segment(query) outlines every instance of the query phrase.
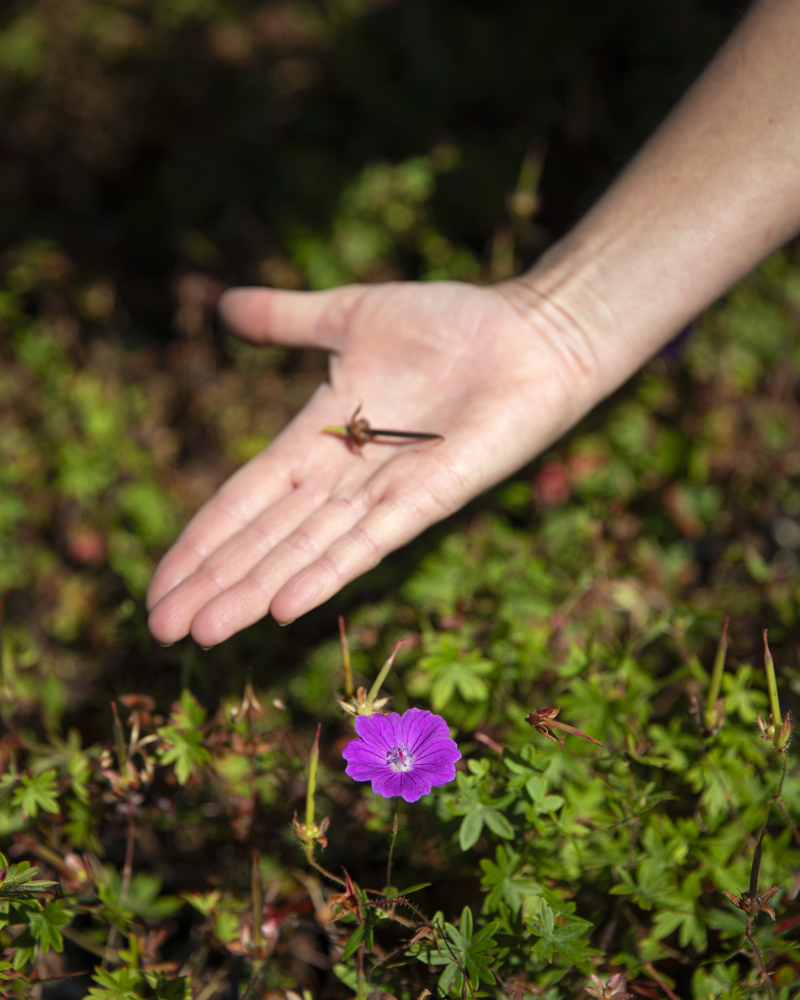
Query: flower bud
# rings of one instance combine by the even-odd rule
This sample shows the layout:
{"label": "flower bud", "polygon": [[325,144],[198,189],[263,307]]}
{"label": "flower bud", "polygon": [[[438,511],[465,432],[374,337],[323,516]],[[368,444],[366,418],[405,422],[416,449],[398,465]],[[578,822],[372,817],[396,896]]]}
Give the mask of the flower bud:
{"label": "flower bud", "polygon": [[789,713],[787,712],[775,737],[775,747],[780,752],[785,751],[790,743],[793,734],[794,724]]}

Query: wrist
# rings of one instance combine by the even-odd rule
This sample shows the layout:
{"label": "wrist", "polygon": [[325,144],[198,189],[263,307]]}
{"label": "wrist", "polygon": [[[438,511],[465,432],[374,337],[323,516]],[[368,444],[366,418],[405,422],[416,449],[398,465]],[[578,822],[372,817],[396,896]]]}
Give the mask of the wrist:
{"label": "wrist", "polygon": [[603,237],[580,226],[548,251],[530,271],[505,285],[506,293],[515,299],[519,310],[540,335],[544,334],[554,351],[562,357],[570,379],[570,393],[577,397],[580,410],[587,410],[620,386],[691,319],[694,313],[669,308],[666,298],[643,273],[636,274],[635,251],[630,232],[615,239],[610,232]]}
{"label": "wrist", "polygon": [[800,122],[795,83],[800,26],[800,8],[794,0],[760,0],[698,82],[593,209],[517,283],[514,292],[533,314],[541,313],[577,363],[592,367],[598,397],[613,390],[683,327],[800,228]]}

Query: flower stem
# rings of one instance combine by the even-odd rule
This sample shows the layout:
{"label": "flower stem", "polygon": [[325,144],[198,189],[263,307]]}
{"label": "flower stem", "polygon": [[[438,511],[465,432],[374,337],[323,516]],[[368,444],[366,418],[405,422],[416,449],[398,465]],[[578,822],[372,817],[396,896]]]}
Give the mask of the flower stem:
{"label": "flower stem", "polygon": [[[130,794],[127,801],[127,832],[125,857],[123,866],[121,890],[117,905],[121,909],[125,906],[132,878],[135,843],[134,804]],[[118,932],[116,926],[112,925],[106,944],[103,959],[102,968],[106,968],[114,953]],[[115,716],[118,720],[116,709],[116,704],[112,702]]]}
{"label": "flower stem", "polygon": [[344,616],[339,615],[338,621],[340,640],[342,651],[342,657],[345,691],[348,698],[352,698],[354,693],[349,645],[346,633]]}
{"label": "flower stem", "polygon": [[668,985],[658,973],[651,962],[646,962],[644,967],[652,976],[670,1000],[678,1000],[676,994],[672,991]]}
{"label": "flower stem", "polygon": [[323,875],[335,882],[343,886],[346,886],[346,882],[326,869],[314,859],[312,854],[312,856],[308,858],[310,864]]}
{"label": "flower stem", "polygon": [[363,944],[359,946],[357,956],[358,963],[357,984],[357,1000],[366,1000],[367,993],[366,990],[366,979],[364,971],[364,958],[365,950]]}
{"label": "flower stem", "polygon": [[134,806],[131,795],[127,803],[127,827],[126,850],[123,868],[123,876],[118,905],[121,909],[126,903],[132,878],[135,843]]}
{"label": "flower stem", "polygon": [[260,852],[256,849],[252,850],[251,896],[252,916],[253,923],[251,961],[252,971],[252,978],[248,987],[248,992],[255,987],[265,968],[265,955],[264,940],[262,931],[263,911],[263,888],[260,864]]}
{"label": "flower stem", "polygon": [[797,844],[800,845],[800,832],[792,821],[786,809],[782,799],[775,795],[772,800],[778,809],[790,829]]}
{"label": "flower stem", "polygon": [[755,849],[751,868],[749,888],[749,895],[752,900],[758,895],[758,883],[762,853],[762,847],[764,832],[763,829]]}
{"label": "flower stem", "polygon": [[788,762],[787,755],[785,752],[781,754],[782,762],[782,772],[778,788],[774,796],[775,801],[782,801],[782,791],[787,773],[788,767]]}
{"label": "flower stem", "polygon": [[391,878],[394,848],[399,828],[399,817],[400,801],[398,797],[396,801],[392,830],[392,835],[389,852],[387,866],[386,885],[385,892],[388,897],[391,893]]}
{"label": "flower stem", "polygon": [[374,701],[378,694],[382,685],[392,666],[398,651],[404,640],[399,638],[392,653],[381,669],[379,674],[372,686],[367,697],[367,703]]}
{"label": "flower stem", "polygon": [[752,918],[748,918],[745,927],[745,936],[752,947],[758,960],[762,979],[766,986],[768,997],[773,1000],[773,995],[771,987],[771,983],[765,967],[761,953],[751,933],[751,924]]}
{"label": "flower stem", "polygon": [[113,729],[114,737],[118,759],[118,771],[121,777],[125,778],[129,778],[127,765],[128,759],[128,754],[122,725],[119,716],[116,702],[112,700],[111,704],[113,717]]}
{"label": "flower stem", "polygon": [[763,630],[765,672],[766,672],[772,722],[776,733],[781,725],[782,719],[778,696],[776,678],[773,659],[769,649],[767,637],[767,630]]}
{"label": "flower stem", "polygon": [[315,799],[317,768],[319,756],[319,740],[321,728],[321,722],[317,727],[314,743],[310,754],[306,804],[306,812],[305,821],[307,827],[311,827],[314,823]]}
{"label": "flower stem", "polygon": [[726,616],[723,626],[721,637],[719,641],[703,716],[703,721],[707,729],[712,730],[717,723],[715,708],[716,703],[719,698],[727,653],[727,633],[729,620]]}
{"label": "flower stem", "polygon": [[251,886],[253,930],[252,938],[253,944],[253,974],[257,977],[263,963],[260,953],[263,941],[262,934],[263,906],[263,895],[260,866],[260,852],[256,849],[252,850],[252,863]]}

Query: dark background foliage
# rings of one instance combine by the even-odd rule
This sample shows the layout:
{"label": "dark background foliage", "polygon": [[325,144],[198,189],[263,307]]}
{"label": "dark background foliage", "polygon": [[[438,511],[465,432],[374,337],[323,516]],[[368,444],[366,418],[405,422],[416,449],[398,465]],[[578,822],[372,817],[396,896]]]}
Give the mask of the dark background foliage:
{"label": "dark background foliage", "polygon": [[[433,204],[441,232],[485,257],[493,228],[508,214],[505,205],[531,141],[545,152],[539,240],[521,252],[527,264],[547,238],[559,236],[609,182],[693,79],[734,25],[740,6],[727,0],[618,0],[600,5],[586,0],[514,0],[496,6],[469,0],[223,2],[207,0],[7,0],[0,12],[0,245],[10,249],[37,237],[56,240],[82,274],[110,279],[136,338],[168,337],[171,284],[177,273],[199,268],[224,280],[298,284],[305,279],[282,266],[299,231],[325,231],[340,193],[367,163],[425,154],[442,142],[457,146],[460,163],[442,181]],[[401,276],[414,277],[416,261],[408,260]]]}

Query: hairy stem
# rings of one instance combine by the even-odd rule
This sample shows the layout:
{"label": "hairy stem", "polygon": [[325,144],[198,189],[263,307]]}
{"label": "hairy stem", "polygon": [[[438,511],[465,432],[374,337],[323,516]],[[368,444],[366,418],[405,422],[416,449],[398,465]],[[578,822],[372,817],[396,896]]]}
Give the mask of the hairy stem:
{"label": "hairy stem", "polygon": [[352,698],[354,693],[349,645],[346,633],[344,616],[340,615],[338,621],[340,640],[342,651],[342,659],[344,678],[345,692],[348,698]]}
{"label": "hairy stem", "polygon": [[130,887],[132,877],[135,842],[134,811],[134,805],[131,797],[128,798],[128,815],[126,849],[123,871],[122,884],[118,902],[121,909],[125,905]]}
{"label": "hairy stem", "polygon": [[679,1000],[675,993],[674,993],[656,970],[651,962],[646,962],[644,967],[655,980],[670,1000]]}
{"label": "hairy stem", "polygon": [[767,630],[763,630],[765,672],[767,679],[770,707],[772,718],[772,722],[776,732],[781,725],[782,719],[778,695],[776,678],[773,659],[769,649],[767,637]]}
{"label": "hairy stem", "polygon": [[253,848],[252,855],[251,893],[252,900],[253,942],[254,955],[253,964],[254,976],[258,975],[263,964],[261,954],[263,942],[261,926],[263,917],[263,895],[260,865],[260,852]]}
{"label": "hairy stem", "polygon": [[306,827],[310,828],[314,823],[315,799],[317,768],[319,756],[319,739],[321,728],[321,722],[317,727],[314,743],[312,747],[309,763],[309,771],[307,788],[306,809],[306,818],[305,816]]}
{"label": "hairy stem", "polygon": [[[122,875],[122,881],[118,905],[122,909],[126,902],[132,878],[135,841],[134,812],[134,804],[130,795],[127,801],[127,828],[126,849]],[[105,969],[110,961],[114,961],[116,943],[118,932],[116,927],[112,926],[105,946],[102,967]],[[115,717],[116,715],[116,706],[114,705]]]}
{"label": "hairy stem", "polygon": [[758,882],[762,852],[762,845],[764,833],[763,829],[755,849],[751,868],[749,888],[749,896],[752,901],[758,894]]}
{"label": "hairy stem", "polygon": [[717,723],[715,708],[716,703],[719,698],[727,653],[727,633],[729,620],[727,616],[724,621],[721,638],[718,645],[703,717],[705,728],[711,731]]}
{"label": "hairy stem", "polygon": [[381,687],[393,664],[395,658],[399,649],[402,644],[403,640],[399,638],[392,653],[381,669],[367,696],[367,701],[371,702],[375,700]]}
{"label": "hairy stem", "polygon": [[364,945],[362,944],[358,947],[357,958],[358,963],[357,984],[357,1000],[366,1000],[366,980],[364,970],[364,956],[365,952]]}
{"label": "hairy stem", "polygon": [[399,797],[396,802],[395,810],[393,819],[392,834],[387,864],[386,887],[385,892],[388,897],[391,887],[391,879],[393,856],[394,849],[399,827]]}
{"label": "hairy stem", "polygon": [[339,884],[346,887],[346,882],[342,879],[330,872],[321,865],[312,856],[307,859],[311,865],[326,877]]}
{"label": "hairy stem", "polygon": [[798,845],[800,846],[800,833],[788,814],[785,807],[783,800],[776,795],[772,800],[781,813],[784,820],[790,829]]}
{"label": "hairy stem", "polygon": [[773,1000],[773,994],[771,989],[771,985],[763,960],[761,953],[751,933],[751,918],[748,918],[745,927],[745,936],[753,949],[758,961],[762,978],[766,986],[768,997]]}

